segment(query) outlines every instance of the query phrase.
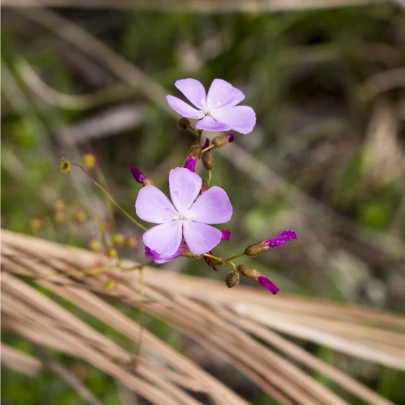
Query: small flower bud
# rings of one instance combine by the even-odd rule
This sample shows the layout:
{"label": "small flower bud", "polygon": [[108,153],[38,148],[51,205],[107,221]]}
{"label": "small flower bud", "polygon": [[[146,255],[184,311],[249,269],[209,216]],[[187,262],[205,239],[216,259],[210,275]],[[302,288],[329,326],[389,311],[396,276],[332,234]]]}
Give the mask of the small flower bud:
{"label": "small flower bud", "polygon": [[30,222],[30,225],[33,231],[36,231],[42,229],[44,225],[44,221],[42,219],[36,218],[32,218]]}
{"label": "small flower bud", "polygon": [[87,218],[87,215],[85,211],[81,209],[75,212],[73,219],[76,224],[81,224],[85,222]]}
{"label": "small flower bud", "polygon": [[117,258],[118,256],[118,251],[114,248],[109,248],[107,251],[107,256],[111,258]]}
{"label": "small flower bud", "polygon": [[234,140],[234,135],[230,133],[231,134],[221,135],[214,138],[213,137],[212,144],[217,148],[219,148],[223,146],[228,143],[232,143]]}
{"label": "small flower bud", "polygon": [[72,167],[70,160],[69,160],[65,158],[61,160],[60,165],[60,171],[65,174],[71,171],[71,165]]}
{"label": "small flower bud", "polygon": [[143,184],[145,177],[141,171],[136,167],[135,166],[131,166],[130,169],[131,173],[136,181],[141,184]]}
{"label": "small flower bud", "polygon": [[242,275],[250,279],[255,280],[260,276],[260,273],[252,267],[246,264],[240,264],[242,265],[238,265],[237,269]]}
{"label": "small flower bud", "polygon": [[185,163],[184,168],[186,168],[192,172],[195,172],[195,167],[198,159],[191,156],[189,156]]}
{"label": "small flower bud", "polygon": [[59,199],[55,201],[54,205],[54,209],[57,211],[63,210],[65,206],[65,204],[63,200]]}
{"label": "small flower bud", "polygon": [[112,237],[113,244],[116,246],[122,246],[124,244],[125,240],[125,236],[121,233],[115,233]]}
{"label": "small flower bud", "polygon": [[132,236],[127,238],[126,243],[127,248],[133,249],[136,248],[136,247],[138,243],[136,238]]}
{"label": "small flower bud", "polygon": [[91,153],[86,153],[82,156],[82,160],[83,166],[90,170],[95,168],[97,163],[97,161],[95,155]]}
{"label": "small flower bud", "polygon": [[222,233],[221,240],[223,240],[228,241],[230,237],[231,233],[229,230],[222,230],[221,233]]}
{"label": "small flower bud", "polygon": [[88,244],[89,249],[95,252],[100,252],[102,250],[102,246],[99,240],[95,239],[91,239]]}
{"label": "small flower bud", "polygon": [[224,279],[226,284],[228,288],[232,288],[237,285],[239,284],[239,273],[232,271],[226,274]]}
{"label": "small flower bud", "polygon": [[185,117],[182,117],[178,119],[177,124],[178,129],[183,130],[187,130],[189,127],[191,123],[190,123],[189,119]]}
{"label": "small flower bud", "polygon": [[245,255],[250,256],[258,256],[268,251],[269,250],[269,246],[265,242],[260,242],[253,244],[249,245],[244,251]]}
{"label": "small flower bud", "polygon": [[214,161],[213,157],[212,150],[205,151],[202,155],[201,159],[204,166],[207,170],[213,170],[214,166]]}

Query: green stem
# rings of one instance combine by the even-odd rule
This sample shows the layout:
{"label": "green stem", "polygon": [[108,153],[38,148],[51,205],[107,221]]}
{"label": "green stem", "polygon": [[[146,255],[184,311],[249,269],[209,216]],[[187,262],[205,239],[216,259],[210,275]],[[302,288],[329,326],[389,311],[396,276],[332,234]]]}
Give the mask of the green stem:
{"label": "green stem", "polygon": [[207,147],[203,149],[202,149],[201,153],[203,153],[211,149],[215,148],[215,145],[212,144]]}
{"label": "green stem", "polygon": [[231,261],[238,258],[245,256],[245,253],[244,252],[239,254],[226,259],[223,261],[227,261],[225,262]]}
{"label": "green stem", "polygon": [[208,186],[209,186],[211,182],[212,176],[212,170],[208,170],[208,182],[207,180]]}
{"label": "green stem", "polygon": [[103,188],[100,184],[91,177],[83,167],[76,163],[72,163],[72,165],[74,165],[80,168],[93,183],[95,185],[105,194],[116,207],[117,208],[129,219],[136,225],[140,228],[145,231],[149,230],[148,229],[137,221],[115,201],[115,200],[108,192],[108,191]]}

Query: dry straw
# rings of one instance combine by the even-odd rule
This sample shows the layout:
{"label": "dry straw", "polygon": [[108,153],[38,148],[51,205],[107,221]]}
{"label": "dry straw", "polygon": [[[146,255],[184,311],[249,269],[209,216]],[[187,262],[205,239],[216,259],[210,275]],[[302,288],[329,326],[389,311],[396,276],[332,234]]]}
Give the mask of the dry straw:
{"label": "dry straw", "polygon": [[[28,278],[71,303],[93,317],[105,323],[136,342],[141,337],[139,324],[126,316],[110,302],[121,302],[137,309],[144,299],[144,311],[153,316],[163,319],[214,355],[218,356],[233,366],[280,404],[347,404],[346,400],[317,381],[302,368],[321,374],[344,390],[370,404],[386,405],[391,403],[337,368],[322,361],[285,337],[286,335],[325,346],[345,354],[400,370],[405,370],[405,319],[396,315],[359,307],[280,295],[274,298],[264,291],[242,286],[229,290],[222,283],[149,268],[144,268],[144,297],[140,296],[139,275],[137,271],[125,273],[115,270],[96,276],[91,276],[89,270],[105,265],[97,254],[9,232],[3,230],[2,269],[2,303],[3,327],[41,346],[51,348],[84,360],[113,377],[123,385],[155,404],[199,404],[193,393],[203,393],[217,404],[244,404],[248,403],[219,381],[145,329],[142,334],[142,344],[139,358],[24,281]],[[36,359],[6,346],[3,350],[2,362],[7,366],[33,376],[43,364]],[[71,372],[47,359],[44,364],[77,390],[91,404],[98,400],[79,382],[71,379]],[[115,280],[115,288],[111,290],[104,287],[106,280]],[[135,265],[129,261],[124,265]]]}

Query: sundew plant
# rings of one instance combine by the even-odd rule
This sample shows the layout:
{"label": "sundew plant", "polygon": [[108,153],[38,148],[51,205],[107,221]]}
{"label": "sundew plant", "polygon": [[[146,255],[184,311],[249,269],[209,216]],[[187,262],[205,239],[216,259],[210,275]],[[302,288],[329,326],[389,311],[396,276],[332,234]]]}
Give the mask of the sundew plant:
{"label": "sundew plant", "polygon": [[[180,99],[171,95],[166,96],[170,107],[183,116],[178,119],[177,128],[186,131],[191,130],[195,135],[195,140],[191,146],[183,167],[176,167],[170,170],[169,177],[170,199],[159,189],[155,186],[153,180],[146,175],[135,165],[129,168],[135,181],[142,185],[135,202],[135,211],[138,218],[154,225],[148,229],[123,209],[109,193],[105,187],[91,177],[86,168],[94,168],[97,160],[90,153],[83,156],[83,165],[73,164],[83,170],[97,187],[105,193],[111,202],[119,208],[132,222],[143,230],[143,238],[146,262],[136,267],[141,268],[153,262],[163,264],[182,256],[194,260],[203,260],[206,265],[216,271],[224,266],[233,268],[223,278],[230,289],[238,284],[240,275],[255,281],[275,295],[280,290],[272,281],[248,264],[239,264],[235,262],[245,256],[252,257],[259,256],[271,249],[298,238],[294,230],[282,230],[278,236],[266,240],[248,244],[244,251],[227,258],[219,257],[220,242],[230,240],[232,231],[228,229],[219,229],[213,225],[224,227],[234,214],[231,202],[225,190],[212,184],[212,172],[214,168],[214,151],[238,139],[233,133],[218,135],[210,139],[206,133],[232,130],[247,135],[251,133],[256,123],[256,114],[251,106],[239,105],[245,98],[244,93],[223,79],[214,79],[207,93],[202,83],[195,79],[189,78],[176,81],[175,85],[194,106],[188,104]],[[117,250],[113,247],[106,246],[106,254],[120,263]],[[70,172],[72,164],[67,158],[61,161],[61,172]],[[200,160],[206,172],[206,179],[196,173],[196,167]],[[120,234],[112,235],[113,244],[119,244]],[[91,241],[93,249],[98,249],[101,244],[96,241]],[[197,120],[193,126],[190,119]]]}

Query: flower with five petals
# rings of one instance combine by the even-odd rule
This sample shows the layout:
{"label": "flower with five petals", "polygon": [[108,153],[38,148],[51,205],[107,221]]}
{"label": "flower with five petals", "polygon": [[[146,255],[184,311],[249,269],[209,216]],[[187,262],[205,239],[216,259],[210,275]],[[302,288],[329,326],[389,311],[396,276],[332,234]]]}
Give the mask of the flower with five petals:
{"label": "flower with five petals", "polygon": [[254,127],[256,122],[256,116],[254,110],[248,106],[236,106],[246,97],[241,91],[222,79],[214,79],[207,94],[202,83],[195,79],[189,78],[175,81],[175,85],[195,107],[193,107],[176,97],[169,95],[166,97],[170,107],[183,116],[189,118],[197,119],[196,128],[208,131],[223,131],[234,130],[244,134],[250,133]]}
{"label": "flower with five petals", "polygon": [[144,232],[143,239],[145,246],[163,256],[169,257],[175,254],[179,248],[183,237],[190,251],[195,254],[206,253],[218,245],[222,237],[222,232],[208,224],[221,224],[229,221],[232,215],[232,206],[226,193],[222,188],[213,186],[199,196],[203,180],[199,175],[185,168],[178,167],[170,171],[169,180],[170,193],[172,202],[157,187],[148,185],[142,188],[139,192],[135,205],[137,215],[145,221],[160,224]]}

